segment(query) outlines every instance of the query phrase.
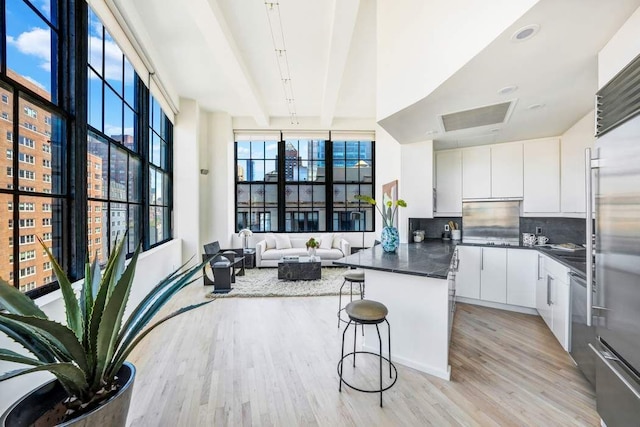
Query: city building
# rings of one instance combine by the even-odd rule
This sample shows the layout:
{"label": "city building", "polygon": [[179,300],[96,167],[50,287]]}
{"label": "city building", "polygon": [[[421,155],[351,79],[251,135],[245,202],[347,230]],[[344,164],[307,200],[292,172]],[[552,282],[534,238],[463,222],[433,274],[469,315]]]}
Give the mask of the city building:
{"label": "city building", "polygon": [[[52,198],[45,195],[51,193],[55,183],[59,185],[59,173],[52,166],[52,114],[31,103],[25,98],[20,100],[18,116],[13,116],[13,94],[0,84],[0,184],[0,188],[11,189],[16,187],[25,192],[33,192],[34,196],[21,196],[17,201],[7,194],[0,194],[0,239],[3,248],[0,262],[0,276],[12,284],[17,284],[20,290],[26,292],[47,284],[55,280],[52,266],[37,239],[40,238],[49,248],[54,237],[56,222],[61,220],[55,216]],[[41,96],[48,99],[49,95],[43,88],[7,69],[8,75]],[[18,278],[14,277],[14,263],[19,263]],[[14,228],[19,228],[19,240],[14,242]],[[14,121],[18,122],[19,135],[14,134]],[[14,210],[18,210],[20,214],[19,221],[15,221]],[[14,257],[14,246],[19,246],[17,258]]]}

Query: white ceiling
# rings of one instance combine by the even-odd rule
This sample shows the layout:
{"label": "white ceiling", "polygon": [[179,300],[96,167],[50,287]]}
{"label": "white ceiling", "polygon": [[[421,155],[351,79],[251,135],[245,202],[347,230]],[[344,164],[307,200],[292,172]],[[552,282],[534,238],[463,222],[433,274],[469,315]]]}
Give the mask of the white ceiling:
{"label": "white ceiling", "polygon": [[[150,53],[162,79],[167,79],[179,96],[196,100],[204,110],[226,112],[235,117],[253,117],[258,125],[267,126],[271,118],[290,116],[282,85],[264,0],[193,0],[173,1],[139,0],[135,1],[113,0],[126,20],[136,24],[132,31]],[[328,128],[334,118],[375,118],[375,47],[376,7],[373,1],[345,0],[318,1],[312,0],[280,0],[279,5],[298,117],[320,117]]]}
{"label": "white ceiling", "polygon": [[[436,149],[462,147],[561,135],[594,107],[594,95],[597,90],[597,54],[622,24],[640,4],[638,0],[603,1],[599,0],[541,0],[468,63],[430,94],[416,103],[380,121],[381,125],[401,143],[407,143],[434,139]],[[510,101],[517,101],[507,123],[497,126],[487,126],[445,133],[440,121],[440,115]],[[513,43],[511,36],[519,29],[529,24],[540,24],[538,34],[526,41]],[[518,90],[508,95],[499,95],[497,91],[508,85],[518,85]],[[534,104],[544,104],[543,108],[532,110],[526,108]]]}
{"label": "white ceiling", "polygon": [[[593,96],[597,89],[597,53],[640,4],[640,0],[540,0],[537,4],[443,84],[420,101],[380,121],[381,125],[402,144],[434,138],[436,149],[469,146],[561,135],[593,108]],[[168,82],[178,96],[193,99],[205,110],[226,112],[235,117],[249,117],[259,126],[266,126],[290,115],[281,82],[264,0],[194,0],[172,1],[142,0],[106,0],[113,3],[129,24],[134,35],[152,59],[161,79]],[[279,4],[298,117],[320,118],[323,127],[328,128],[339,119],[376,118],[376,2],[372,0],[280,0]],[[508,122],[503,125],[444,133],[440,123],[440,115],[508,101],[517,101]],[[532,23],[540,24],[540,31],[529,41],[514,43],[509,39],[517,29]],[[518,91],[506,96],[498,95],[496,91],[508,85],[518,85]],[[535,103],[544,104],[544,108],[530,110],[526,108]]]}

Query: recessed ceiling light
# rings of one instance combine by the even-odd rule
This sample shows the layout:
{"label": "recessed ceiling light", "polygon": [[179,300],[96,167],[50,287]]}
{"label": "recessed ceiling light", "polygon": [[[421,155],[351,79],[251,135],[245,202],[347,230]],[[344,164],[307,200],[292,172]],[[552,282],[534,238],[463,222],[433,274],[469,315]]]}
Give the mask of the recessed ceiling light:
{"label": "recessed ceiling light", "polygon": [[528,106],[527,109],[532,110],[537,110],[542,108],[546,105],[545,104],[535,103]]}
{"label": "recessed ceiling light", "polygon": [[518,86],[514,85],[508,85],[510,86],[506,86],[497,91],[498,94],[501,95],[505,95],[510,94],[514,92],[518,89]]}
{"label": "recessed ceiling light", "polygon": [[521,42],[527,40],[531,38],[539,31],[540,27],[538,24],[532,24],[526,26],[519,29],[511,35],[511,40],[515,42]]}

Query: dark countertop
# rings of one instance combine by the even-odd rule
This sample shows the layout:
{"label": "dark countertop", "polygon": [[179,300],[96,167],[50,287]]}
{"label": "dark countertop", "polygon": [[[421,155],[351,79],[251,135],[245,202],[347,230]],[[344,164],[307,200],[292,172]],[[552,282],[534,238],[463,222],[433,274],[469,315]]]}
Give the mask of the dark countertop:
{"label": "dark countertop", "polygon": [[387,253],[378,245],[333,262],[334,265],[340,265],[420,276],[446,279],[453,254],[456,246],[450,242],[444,242],[439,239],[428,239],[421,243],[409,243],[401,244],[395,253]]}
{"label": "dark countertop", "polygon": [[414,275],[446,279],[451,260],[457,245],[511,249],[521,249],[536,250],[559,262],[584,278],[586,278],[586,263],[576,261],[576,257],[586,259],[586,250],[580,250],[572,252],[543,247],[519,245],[507,246],[463,243],[452,241],[444,241],[440,239],[426,239],[422,242],[401,244],[396,253],[389,254],[384,252],[380,245],[348,256],[334,262],[335,265],[342,265],[360,268]]}
{"label": "dark countertop", "polygon": [[[575,273],[585,279],[586,279],[586,250],[579,250],[572,252],[547,248],[537,248],[540,252],[559,262],[569,268]],[[581,262],[574,260],[579,257],[585,261]]]}

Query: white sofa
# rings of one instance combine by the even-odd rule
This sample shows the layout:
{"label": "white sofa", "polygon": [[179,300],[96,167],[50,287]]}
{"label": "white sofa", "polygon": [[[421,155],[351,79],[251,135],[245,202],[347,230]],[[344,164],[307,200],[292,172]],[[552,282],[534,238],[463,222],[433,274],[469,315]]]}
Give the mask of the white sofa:
{"label": "white sofa", "polygon": [[308,252],[305,243],[312,237],[319,241],[321,246],[316,251],[316,256],[320,257],[322,266],[332,266],[334,261],[350,254],[350,243],[342,237],[341,233],[323,233],[304,235],[296,234],[274,233],[267,233],[264,240],[259,241],[256,245],[256,267],[277,267],[278,262],[284,255],[290,255],[307,256]]}

